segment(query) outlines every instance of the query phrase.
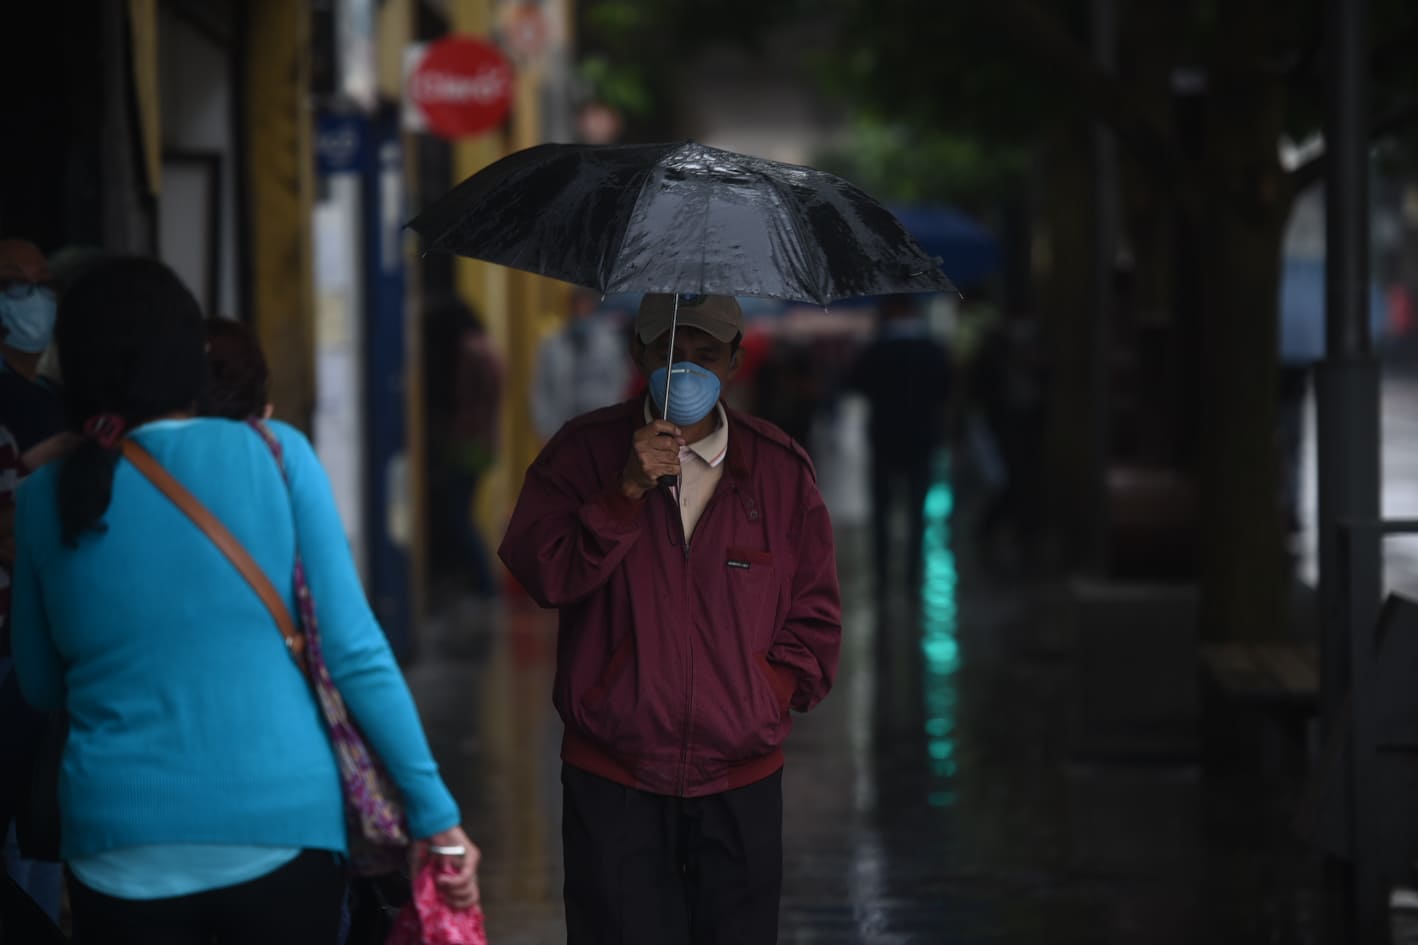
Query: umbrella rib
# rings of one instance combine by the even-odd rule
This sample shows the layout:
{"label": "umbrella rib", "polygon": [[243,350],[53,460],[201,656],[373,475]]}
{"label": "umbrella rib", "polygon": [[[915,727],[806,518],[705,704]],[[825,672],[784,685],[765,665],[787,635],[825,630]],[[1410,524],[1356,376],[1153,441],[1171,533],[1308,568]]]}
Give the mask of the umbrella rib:
{"label": "umbrella rib", "polygon": [[[700,248],[699,279],[699,291],[704,291],[706,280],[706,261],[708,253],[707,241],[701,241]],[[704,190],[704,205],[702,213],[701,232],[710,233],[709,224],[710,207],[713,199],[713,192],[709,190]]]}
{"label": "umbrella rib", "polygon": [[[429,249],[439,250],[443,241],[452,233],[456,230],[461,222],[460,218],[455,216],[453,220],[439,232],[438,236],[432,239],[429,243],[428,249],[425,250],[425,255]],[[452,197],[468,183],[471,178],[466,179],[435,204],[435,206]],[[554,145],[546,144],[535,146],[533,148],[554,147]],[[404,226],[407,227],[414,221],[411,221]],[[511,157],[513,155],[507,155],[503,158]]]}
{"label": "umbrella rib", "polygon": [[[774,177],[765,174],[761,177],[766,181],[782,196],[787,215],[799,245],[806,251],[808,247],[815,244],[807,241],[798,219],[797,209],[794,204],[791,192],[786,190],[786,184]],[[830,287],[822,287],[821,297],[817,297],[812,300],[825,307],[831,299]],[[819,254],[819,261],[821,265],[821,272],[829,273],[826,257]]]}
{"label": "umbrella rib", "polygon": [[[659,160],[663,159],[664,155],[683,146],[682,142],[673,148],[668,149],[647,168],[637,188],[623,227],[610,261],[613,269],[618,261],[629,233],[630,227],[630,220],[639,204],[650,179],[656,170],[660,168]],[[605,292],[609,284],[609,273],[603,272],[601,276],[601,285],[596,287]]]}

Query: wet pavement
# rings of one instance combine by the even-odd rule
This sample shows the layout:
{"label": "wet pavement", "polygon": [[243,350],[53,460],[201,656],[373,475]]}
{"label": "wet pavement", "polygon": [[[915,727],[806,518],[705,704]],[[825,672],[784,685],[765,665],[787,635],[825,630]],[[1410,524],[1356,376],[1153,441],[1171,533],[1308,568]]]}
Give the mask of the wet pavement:
{"label": "wet pavement", "polygon": [[[784,943],[1150,943],[1318,943],[1320,866],[1290,828],[1301,781],[1294,771],[1214,770],[1193,763],[1086,763],[1077,752],[1074,719],[1080,696],[1061,586],[1042,581],[1002,581],[981,571],[962,535],[969,520],[943,479],[930,494],[925,575],[919,592],[874,597],[865,528],[851,520],[839,526],[839,561],[845,607],[843,659],[837,688],[820,708],[796,721],[785,773],[785,869],[780,941]],[[483,885],[491,940],[499,945],[562,942],[558,722],[550,702],[555,618],[523,602],[450,605],[426,630],[424,654],[408,671],[437,755],[464,811],[466,828],[484,850]]]}

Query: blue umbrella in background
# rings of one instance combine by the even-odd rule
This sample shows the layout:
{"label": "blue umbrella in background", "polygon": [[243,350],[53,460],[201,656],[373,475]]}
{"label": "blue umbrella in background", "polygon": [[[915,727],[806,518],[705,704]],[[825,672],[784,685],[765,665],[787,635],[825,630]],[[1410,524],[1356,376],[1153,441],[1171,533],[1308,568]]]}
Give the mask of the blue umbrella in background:
{"label": "blue umbrella in background", "polygon": [[1001,254],[998,240],[989,230],[962,212],[947,206],[923,204],[891,207],[893,213],[926,253],[942,258],[941,267],[957,286],[966,287],[977,285],[999,268]]}

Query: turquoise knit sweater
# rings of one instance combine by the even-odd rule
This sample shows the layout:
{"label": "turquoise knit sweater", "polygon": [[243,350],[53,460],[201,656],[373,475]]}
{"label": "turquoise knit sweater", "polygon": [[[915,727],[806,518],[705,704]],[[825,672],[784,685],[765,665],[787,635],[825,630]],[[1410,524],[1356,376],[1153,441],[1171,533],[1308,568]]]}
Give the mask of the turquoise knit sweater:
{"label": "turquoise knit sweater", "polygon": [[[65,858],[143,844],[210,843],[345,849],[341,788],[334,757],[309,685],[288,655],[277,627],[255,593],[198,527],[126,461],[118,462],[104,531],[85,534],[75,549],[61,543],[56,494],[58,463],[30,475],[19,491],[12,624],[15,665],[23,693],[37,708],[68,708],[71,726],[59,781]],[[404,794],[413,836],[424,837],[458,824],[459,811],[437,772],[407,687],[363,594],[326,476],[306,438],[287,425],[271,424],[284,448],[290,483],[289,493],[263,440],[242,422],[197,419],[146,424],[131,434],[235,534],[295,610],[291,580],[296,534],[316,604],[326,662],[350,710]]]}

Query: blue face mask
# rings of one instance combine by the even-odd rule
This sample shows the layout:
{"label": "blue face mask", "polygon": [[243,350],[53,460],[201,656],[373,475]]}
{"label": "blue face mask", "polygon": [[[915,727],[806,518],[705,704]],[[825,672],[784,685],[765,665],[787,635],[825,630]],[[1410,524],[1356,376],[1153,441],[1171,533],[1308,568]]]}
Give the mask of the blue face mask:
{"label": "blue face mask", "polygon": [[17,299],[0,291],[0,324],[5,330],[0,342],[18,351],[35,354],[42,353],[48,346],[52,337],[56,313],[56,300],[52,289],[36,287],[25,297]]}
{"label": "blue face mask", "polygon": [[721,386],[717,375],[697,364],[690,362],[678,362],[669,367],[661,367],[653,372],[648,379],[648,387],[658,415],[663,415],[667,370],[671,379],[670,384],[670,406],[667,419],[681,427],[694,424],[708,416],[718,402]]}

